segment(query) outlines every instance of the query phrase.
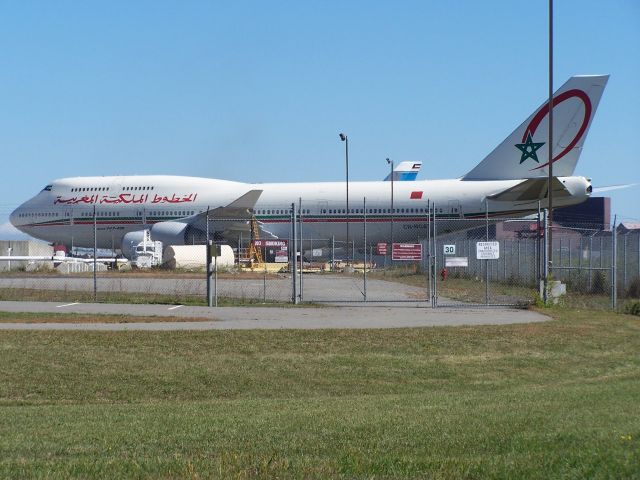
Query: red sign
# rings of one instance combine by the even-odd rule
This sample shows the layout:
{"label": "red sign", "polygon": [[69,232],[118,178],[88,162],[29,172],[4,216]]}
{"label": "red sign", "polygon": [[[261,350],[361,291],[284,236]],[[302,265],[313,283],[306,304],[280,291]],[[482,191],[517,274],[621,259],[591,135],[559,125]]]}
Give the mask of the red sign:
{"label": "red sign", "polygon": [[253,240],[252,243],[255,247],[263,248],[264,247],[278,247],[286,249],[288,244],[288,240]]}
{"label": "red sign", "polygon": [[410,197],[410,199],[422,199],[423,193],[423,191],[412,191]]}
{"label": "red sign", "polygon": [[422,261],[422,244],[393,243],[392,250],[392,260],[403,260],[412,261],[410,260],[418,261]]}
{"label": "red sign", "polygon": [[387,253],[387,243],[384,243],[380,242],[382,243],[377,243],[376,248],[376,254],[379,255],[386,255]]}

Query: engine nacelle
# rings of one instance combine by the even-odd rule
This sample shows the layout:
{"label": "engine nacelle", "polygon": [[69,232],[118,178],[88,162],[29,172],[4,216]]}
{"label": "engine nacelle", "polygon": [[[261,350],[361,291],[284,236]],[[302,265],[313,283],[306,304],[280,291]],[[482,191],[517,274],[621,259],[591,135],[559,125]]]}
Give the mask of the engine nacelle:
{"label": "engine nacelle", "polygon": [[145,230],[136,231],[130,232],[124,235],[122,239],[121,248],[122,253],[128,260],[133,258],[136,246],[142,242],[143,242],[145,234]]}
{"label": "engine nacelle", "polygon": [[152,240],[161,242],[166,247],[172,245],[185,245],[185,231],[187,228],[188,224],[186,223],[170,221],[160,222],[153,225],[150,230]]}

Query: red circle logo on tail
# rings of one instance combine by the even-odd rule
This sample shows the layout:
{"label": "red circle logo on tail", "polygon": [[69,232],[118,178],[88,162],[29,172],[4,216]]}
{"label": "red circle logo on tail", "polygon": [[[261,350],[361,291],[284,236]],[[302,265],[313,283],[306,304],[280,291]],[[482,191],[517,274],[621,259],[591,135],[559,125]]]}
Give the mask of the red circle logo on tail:
{"label": "red circle logo on tail", "polygon": [[[584,91],[577,89],[573,89],[562,93],[553,99],[554,107],[571,98],[578,98],[583,102],[585,109],[582,123],[574,139],[559,153],[552,159],[551,163],[554,163],[566,155],[578,142],[584,134],[588,125],[592,110],[592,106],[589,97]],[[549,114],[549,104],[547,103],[535,115],[524,132],[521,144],[526,145],[528,138],[530,140],[535,133],[541,122]],[[539,169],[549,165],[549,161],[543,164],[531,169],[531,171]]]}

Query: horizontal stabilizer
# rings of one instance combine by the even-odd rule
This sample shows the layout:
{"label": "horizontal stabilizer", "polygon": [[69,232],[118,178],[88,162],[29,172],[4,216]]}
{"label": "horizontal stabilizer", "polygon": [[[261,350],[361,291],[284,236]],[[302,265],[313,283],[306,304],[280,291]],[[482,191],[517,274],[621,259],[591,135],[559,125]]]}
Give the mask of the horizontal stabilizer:
{"label": "horizontal stabilizer", "polygon": [[[498,193],[489,196],[486,198],[497,201],[519,202],[524,201],[536,201],[546,198],[548,190],[548,179],[544,178],[534,178],[525,180],[515,186]],[[571,194],[562,182],[555,176],[552,183],[553,185],[553,195],[557,198],[571,196]]]}

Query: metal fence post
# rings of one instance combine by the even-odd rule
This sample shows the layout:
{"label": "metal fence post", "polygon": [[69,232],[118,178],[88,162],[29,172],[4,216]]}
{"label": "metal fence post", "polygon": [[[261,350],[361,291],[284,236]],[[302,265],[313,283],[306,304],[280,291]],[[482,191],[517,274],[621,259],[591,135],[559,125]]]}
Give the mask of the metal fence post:
{"label": "metal fence post", "polygon": [[431,210],[430,199],[427,202],[427,270],[428,298],[431,303],[433,308],[433,302],[432,279],[432,269],[431,262],[432,264],[431,253],[432,246],[431,243]]}
{"label": "metal fence post", "polygon": [[506,240],[505,238],[502,242],[503,246],[503,281],[506,281]]}
{"label": "metal fence post", "polygon": [[623,235],[623,290],[626,290],[627,286],[627,238],[628,234],[624,234],[626,235]]}
{"label": "metal fence post", "polygon": [[363,290],[364,302],[368,301],[367,300],[367,217],[366,197],[363,198],[363,207],[364,211],[363,222],[363,232],[364,258],[363,281]]}
{"label": "metal fence post", "polygon": [[559,244],[559,254],[558,265],[560,268],[559,272],[562,272],[563,263],[562,238],[559,234],[558,236]]}
{"label": "metal fence post", "polygon": [[516,269],[517,273],[517,277],[520,282],[522,282],[521,276],[520,273],[521,251],[520,242],[521,244],[520,238],[518,238],[517,241],[517,265]]}
{"label": "metal fence post", "polygon": [[589,238],[589,253],[588,274],[588,283],[589,291],[593,290],[592,289],[592,265],[593,243],[593,233]]}
{"label": "metal fence post", "polygon": [[93,209],[93,239],[94,243],[93,248],[93,274],[94,302],[97,302],[97,267],[96,269],[97,263],[97,220],[96,207],[94,204]]}
{"label": "metal fence post", "polygon": [[214,306],[217,307],[218,305],[218,301],[217,280],[217,275],[218,271],[217,266],[217,258],[218,256],[216,251],[216,255],[214,257],[214,283],[213,281],[214,287]]}
{"label": "metal fence post", "polygon": [[263,303],[266,303],[266,291],[267,271],[267,265],[265,260],[264,265],[263,285]]}
{"label": "metal fence post", "polygon": [[300,301],[303,301],[303,275],[304,263],[303,265],[304,260],[303,255],[304,250],[303,235],[303,219],[302,200],[303,199],[299,198],[299,226],[300,234],[299,232],[300,238],[300,269],[299,276],[300,274],[299,285],[299,293]]}
{"label": "metal fence post", "polygon": [[295,203],[291,203],[291,222],[292,228],[291,232],[292,242],[290,242],[292,246],[291,255],[291,259],[292,287],[292,303],[296,305],[298,304],[297,286],[297,233],[296,223],[297,225],[296,208]]}
{"label": "metal fence post", "polygon": [[[485,303],[488,304],[489,302],[489,266],[488,259],[485,259]],[[488,197],[485,201],[485,210],[486,232],[486,241],[489,242],[489,216]]]}
{"label": "metal fence post", "polygon": [[207,253],[207,269],[206,267],[207,275],[207,306],[212,308],[213,304],[213,299],[212,276],[212,261],[211,256],[213,241],[209,239],[207,242],[206,255]]}
{"label": "metal fence post", "polygon": [[536,241],[534,247],[535,274],[536,289],[539,291],[541,278],[540,260],[541,228],[541,203],[539,200],[538,203],[537,222]]}
{"label": "metal fence post", "polygon": [[611,268],[612,286],[611,290],[612,298],[612,309],[615,310],[617,306],[617,251],[616,253],[617,243],[616,218],[614,215],[614,221],[612,229],[612,247]]}
{"label": "metal fence post", "polygon": [[335,237],[336,236],[332,235],[331,242],[331,271],[334,272],[335,272]]}
{"label": "metal fence post", "polygon": [[434,203],[433,208],[433,246],[432,250],[433,256],[433,302],[432,300],[433,307],[437,307],[438,294],[437,293],[437,233],[436,210],[436,206]]}
{"label": "metal fence post", "polygon": [[212,243],[210,239],[209,220],[209,209],[207,209],[206,222],[206,286],[207,306],[211,307],[213,303],[212,297],[211,280],[211,255],[210,255]]}
{"label": "metal fence post", "polygon": [[583,246],[583,238],[582,233],[581,231],[580,238],[579,246],[578,265],[578,277],[580,281],[580,284],[582,284],[582,280],[583,276],[582,271],[582,266]]}

